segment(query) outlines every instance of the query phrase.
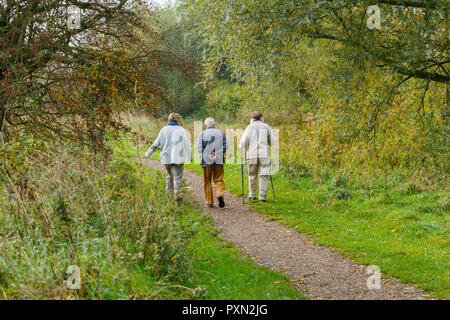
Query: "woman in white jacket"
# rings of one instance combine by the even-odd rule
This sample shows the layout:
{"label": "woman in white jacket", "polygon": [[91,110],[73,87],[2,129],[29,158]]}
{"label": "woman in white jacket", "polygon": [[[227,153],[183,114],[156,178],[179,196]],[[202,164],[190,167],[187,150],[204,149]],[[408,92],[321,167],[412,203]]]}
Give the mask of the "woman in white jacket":
{"label": "woman in white jacket", "polygon": [[161,129],[157,138],[148,150],[145,155],[148,159],[157,148],[161,149],[160,158],[161,163],[166,167],[166,191],[169,196],[173,191],[177,201],[182,201],[182,190],[181,190],[184,165],[186,157],[192,162],[192,154],[188,136],[184,128],[180,126],[181,122],[181,116],[177,113],[171,113],[168,118],[169,124]]}

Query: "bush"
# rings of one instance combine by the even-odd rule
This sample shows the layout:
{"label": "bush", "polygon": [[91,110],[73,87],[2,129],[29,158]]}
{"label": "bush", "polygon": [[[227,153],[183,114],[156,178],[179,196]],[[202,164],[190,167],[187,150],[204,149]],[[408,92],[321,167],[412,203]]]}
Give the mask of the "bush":
{"label": "bush", "polygon": [[338,200],[342,200],[349,199],[351,196],[350,192],[346,189],[338,189],[333,192],[332,197]]}
{"label": "bush", "polygon": [[219,81],[216,85],[214,89],[209,92],[206,97],[206,104],[204,108],[204,115],[212,116],[218,120],[227,122],[235,119],[237,111],[241,108],[242,100],[242,95],[240,86],[236,84],[232,84],[227,81]]}
{"label": "bush", "polygon": [[[181,224],[175,204],[166,199],[162,178],[155,174],[145,174],[122,154],[116,154],[111,160],[108,154],[93,154],[79,146],[47,143],[44,148],[26,148],[34,141],[21,138],[21,141],[2,146],[1,161],[0,171],[3,183],[0,189],[0,285],[6,298],[37,298],[64,299],[69,298],[92,299],[110,299],[192,297],[193,292],[170,288],[172,284],[188,284],[192,277],[191,264],[192,258],[187,244],[192,234],[188,227]],[[79,266],[82,279],[82,287],[78,290],[68,290],[64,282],[67,278],[66,271],[69,265]],[[72,152],[71,148],[77,148],[79,152]],[[3,270],[16,270],[8,274]]]}
{"label": "bush", "polygon": [[346,187],[348,184],[348,178],[343,175],[339,174],[333,177],[331,182],[334,187]]}
{"label": "bush", "polygon": [[424,190],[422,186],[414,182],[408,182],[410,183],[406,183],[401,186],[398,191],[403,195],[411,195],[423,192]]}
{"label": "bush", "polygon": [[2,288],[6,289],[8,286],[9,273],[6,269],[5,271],[1,265],[0,268],[0,288]]}

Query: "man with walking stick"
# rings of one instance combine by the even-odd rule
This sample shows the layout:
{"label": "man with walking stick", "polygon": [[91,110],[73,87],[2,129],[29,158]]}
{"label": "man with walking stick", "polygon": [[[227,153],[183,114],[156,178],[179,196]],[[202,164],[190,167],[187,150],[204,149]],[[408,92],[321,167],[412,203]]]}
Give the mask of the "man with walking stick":
{"label": "man with walking stick", "polygon": [[262,112],[256,111],[251,114],[250,125],[246,128],[240,141],[239,147],[243,153],[244,149],[247,149],[246,157],[248,164],[249,194],[248,198],[252,201],[256,199],[258,180],[259,175],[259,201],[266,202],[266,195],[271,177],[271,169],[270,148],[275,141],[274,133],[271,127],[264,122]]}

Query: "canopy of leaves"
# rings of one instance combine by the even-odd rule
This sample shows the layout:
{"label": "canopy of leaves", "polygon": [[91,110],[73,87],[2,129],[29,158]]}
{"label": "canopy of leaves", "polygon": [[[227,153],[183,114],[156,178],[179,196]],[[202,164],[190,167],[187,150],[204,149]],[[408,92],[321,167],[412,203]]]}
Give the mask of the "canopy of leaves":
{"label": "canopy of leaves", "polygon": [[[251,111],[262,110],[267,121],[282,128],[280,136],[282,156],[293,165],[300,164],[317,172],[326,169],[335,172],[340,168],[355,173],[379,175],[379,170],[409,177],[416,175],[435,181],[448,174],[448,88],[449,76],[448,1],[378,1],[226,0],[222,1],[184,0],[186,10],[197,19],[199,32],[204,36],[207,73],[205,82],[214,88],[208,95],[206,112],[221,109],[219,102],[232,101],[236,119],[247,119]],[[367,28],[368,7],[375,4],[381,9],[381,30]],[[229,82],[218,81],[223,70],[232,70],[233,76]],[[228,88],[233,80],[235,84],[232,91]]]}
{"label": "canopy of leaves", "polygon": [[[81,139],[101,145],[105,130],[121,128],[120,113],[131,106],[153,110],[158,102],[167,98],[167,86],[163,82],[162,71],[168,69],[177,69],[187,75],[192,69],[185,59],[171,50],[165,37],[154,26],[156,22],[151,10],[139,0],[110,0],[88,1],[66,0],[0,0],[0,130],[3,141],[16,132],[27,131],[37,136],[56,133],[60,137]],[[79,28],[68,28],[66,8],[72,4],[81,8],[81,24]]]}
{"label": "canopy of leaves", "polygon": [[[353,0],[324,1],[320,0],[186,0],[192,13],[197,15],[210,48],[210,68],[214,69],[216,62],[224,58],[234,67],[239,77],[244,77],[248,80],[255,80],[259,77],[278,70],[277,67],[299,40],[304,38],[325,39],[342,44],[341,50],[350,58],[358,62],[368,62],[379,67],[407,76],[447,83],[450,79],[448,71],[449,57],[449,42],[447,24],[449,2],[444,0],[418,1],[389,0],[391,1]],[[381,30],[371,30],[366,26],[368,5],[378,4],[381,9]]]}

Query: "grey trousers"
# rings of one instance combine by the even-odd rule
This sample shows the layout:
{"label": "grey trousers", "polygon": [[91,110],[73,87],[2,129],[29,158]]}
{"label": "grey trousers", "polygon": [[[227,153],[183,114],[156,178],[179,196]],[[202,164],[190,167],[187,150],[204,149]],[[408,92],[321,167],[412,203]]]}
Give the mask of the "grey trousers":
{"label": "grey trousers", "polygon": [[169,196],[173,192],[175,197],[178,199],[178,198],[182,198],[182,178],[183,174],[184,164],[168,164],[170,165],[165,165],[166,171],[166,192]]}
{"label": "grey trousers", "polygon": [[248,167],[249,189],[249,197],[256,197],[258,181],[258,175],[259,177],[259,200],[266,200],[266,194],[268,190],[270,174],[270,158],[263,158],[261,159],[248,159]]}

